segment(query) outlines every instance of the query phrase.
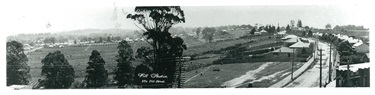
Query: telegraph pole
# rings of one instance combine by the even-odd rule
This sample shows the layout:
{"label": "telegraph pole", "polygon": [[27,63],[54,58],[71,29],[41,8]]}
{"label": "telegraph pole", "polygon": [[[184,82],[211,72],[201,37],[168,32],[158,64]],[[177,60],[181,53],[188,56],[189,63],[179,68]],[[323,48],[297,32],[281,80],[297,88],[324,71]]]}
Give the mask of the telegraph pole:
{"label": "telegraph pole", "polygon": [[320,51],[320,77],[319,86],[321,89],[322,85],[322,57],[323,53],[322,55],[322,49],[318,50]]}
{"label": "telegraph pole", "polygon": [[345,79],[346,83],[346,87],[349,87],[350,85],[350,64],[353,63],[349,61],[347,62],[339,62],[340,64],[347,65],[347,68],[346,75],[347,73],[346,77],[346,81]]}
{"label": "telegraph pole", "polygon": [[332,47],[332,41],[330,44],[329,50],[330,48],[329,55],[329,82],[331,82],[331,78],[332,74],[331,75],[332,71],[332,67],[331,56],[332,51],[331,53],[332,49],[331,45]]}
{"label": "telegraph pole", "polygon": [[294,55],[294,49],[293,49],[292,62],[292,67],[291,80],[293,83],[293,74],[294,70],[293,72],[294,62],[294,57],[295,53]]}

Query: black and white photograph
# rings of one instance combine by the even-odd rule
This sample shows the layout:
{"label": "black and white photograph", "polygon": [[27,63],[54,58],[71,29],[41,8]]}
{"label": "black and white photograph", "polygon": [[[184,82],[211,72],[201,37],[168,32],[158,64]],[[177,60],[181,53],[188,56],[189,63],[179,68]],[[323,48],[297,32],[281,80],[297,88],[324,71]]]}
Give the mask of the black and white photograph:
{"label": "black and white photograph", "polygon": [[[299,4],[289,3],[275,4],[271,3],[251,4],[231,4],[191,5],[187,4],[153,5],[132,4],[131,1],[111,0],[90,4],[90,1],[78,2],[49,1],[43,2],[14,3],[19,5],[10,5],[17,9],[8,8],[9,15],[7,19],[8,29],[4,33],[3,49],[4,61],[3,72],[5,82],[3,86],[13,91],[32,90],[62,90],[66,89],[87,91],[94,90],[113,89],[117,90],[128,89],[226,89],[228,88],[248,90],[253,91],[258,88],[352,88],[367,89],[371,87],[370,74],[370,31],[374,30],[373,14],[375,10],[368,4],[362,2],[345,4],[324,4]],[[284,1],[272,1],[275,3]]]}

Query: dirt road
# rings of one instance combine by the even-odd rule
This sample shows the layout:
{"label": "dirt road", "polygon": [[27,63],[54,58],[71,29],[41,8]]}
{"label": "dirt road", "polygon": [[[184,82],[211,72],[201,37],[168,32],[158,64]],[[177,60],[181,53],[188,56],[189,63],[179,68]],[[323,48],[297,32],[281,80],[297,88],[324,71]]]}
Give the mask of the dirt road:
{"label": "dirt road", "polygon": [[[308,70],[296,79],[291,83],[286,86],[287,87],[319,87],[320,79],[319,80],[320,76],[320,57],[319,55],[315,57],[317,62],[314,66],[314,67]],[[327,43],[323,43],[319,42],[319,48],[323,49],[322,54],[323,52],[322,61],[322,85],[324,85],[327,81],[328,83],[329,61],[329,46]],[[333,61],[333,57],[332,60],[330,61]],[[320,51],[316,51],[318,52]],[[317,54],[319,53],[315,53]]]}

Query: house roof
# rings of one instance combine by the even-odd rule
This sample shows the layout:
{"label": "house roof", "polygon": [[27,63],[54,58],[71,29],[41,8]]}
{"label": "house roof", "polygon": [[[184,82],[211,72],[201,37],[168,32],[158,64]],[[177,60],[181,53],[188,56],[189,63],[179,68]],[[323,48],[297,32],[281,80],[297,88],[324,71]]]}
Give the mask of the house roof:
{"label": "house roof", "polygon": [[369,46],[366,44],[362,44],[358,46],[353,49],[358,53],[369,53]]}
{"label": "house roof", "polygon": [[268,32],[264,30],[259,31],[262,32],[263,33],[264,32]]}
{"label": "house roof", "polygon": [[298,38],[298,36],[294,35],[288,35],[280,39],[287,39],[294,38]]}
{"label": "house roof", "polygon": [[282,47],[278,49],[271,52],[278,53],[293,53],[293,49],[291,49],[287,47]]}
{"label": "house roof", "polygon": [[279,31],[281,32],[277,32],[277,34],[286,34],[286,31]]}
{"label": "house roof", "polygon": [[309,48],[310,44],[311,43],[305,43],[300,41],[288,47],[293,48]]}
{"label": "house roof", "polygon": [[298,38],[290,38],[284,41],[282,42],[289,43],[294,43],[298,42]]}
{"label": "house roof", "polygon": [[354,48],[359,46],[363,44],[363,42],[357,42],[359,43],[355,43],[352,47]]}
{"label": "house roof", "polygon": [[[361,63],[357,64],[353,64],[349,65],[349,70],[355,72],[359,71],[357,70],[359,69],[370,68],[370,63]],[[341,67],[340,65],[338,69],[341,70],[346,71],[347,69],[347,65],[341,65]]]}

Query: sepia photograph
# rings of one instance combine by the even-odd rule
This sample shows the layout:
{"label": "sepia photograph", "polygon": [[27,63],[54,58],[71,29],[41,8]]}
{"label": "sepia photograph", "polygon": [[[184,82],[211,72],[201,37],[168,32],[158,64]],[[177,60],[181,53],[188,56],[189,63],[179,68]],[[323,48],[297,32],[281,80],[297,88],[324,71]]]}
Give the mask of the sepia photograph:
{"label": "sepia photograph", "polygon": [[131,1],[103,1],[97,4],[76,3],[69,7],[66,3],[60,6],[55,2],[47,2],[40,5],[44,7],[24,7],[14,10],[9,19],[10,29],[6,32],[4,40],[6,56],[3,60],[7,64],[2,68],[7,70],[3,73],[7,88],[14,90],[30,90],[83,89],[87,90],[104,89],[202,89],[212,88],[220,89],[231,88],[239,89],[268,88],[361,88],[365,89],[370,88],[370,33],[374,25],[369,21],[371,17],[369,13],[374,11],[369,5],[351,4],[341,5],[337,4],[305,5],[288,4],[283,5],[273,4],[247,5],[199,5],[193,6],[184,4],[160,5],[141,5],[125,4]]}

